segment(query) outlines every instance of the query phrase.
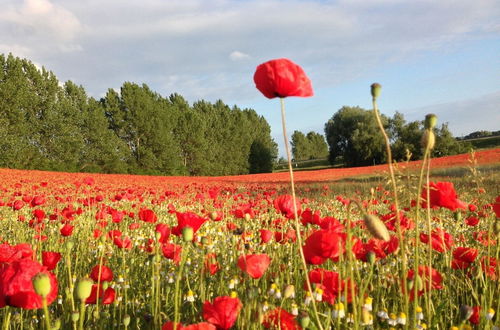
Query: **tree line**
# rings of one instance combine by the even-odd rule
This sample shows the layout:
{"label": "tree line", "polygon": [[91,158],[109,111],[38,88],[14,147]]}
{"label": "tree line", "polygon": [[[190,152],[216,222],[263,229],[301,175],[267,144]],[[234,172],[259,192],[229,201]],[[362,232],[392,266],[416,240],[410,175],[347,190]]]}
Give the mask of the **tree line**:
{"label": "tree line", "polygon": [[[335,113],[325,125],[325,134],[329,149],[329,161],[333,164],[340,161],[347,166],[358,166],[380,164],[386,162],[386,156],[384,140],[375,120],[373,111],[355,107],[344,106]],[[396,112],[392,118],[382,114],[382,122],[391,142],[391,147],[394,160],[398,161],[422,159],[423,155],[423,150],[420,142],[423,134],[423,121],[406,122],[402,113]],[[433,128],[436,138],[435,146],[432,152],[434,157],[438,157],[467,152],[472,148],[470,144],[456,141],[450,131],[446,122]],[[421,114],[423,119],[425,114]]]}
{"label": "tree line", "polygon": [[53,73],[44,68],[40,69],[27,59],[0,54],[0,167],[23,169],[34,169],[76,172],[127,173],[160,175],[222,175],[271,172],[277,155],[277,145],[271,137],[271,129],[266,120],[251,109],[241,109],[236,106],[230,107],[219,100],[214,103],[201,100],[190,105],[180,94],[174,94],[164,97],[153,91],[145,84],[125,82],[118,92],[110,88],[104,97],[98,100],[87,95],[84,88],[69,81],[61,84]]}

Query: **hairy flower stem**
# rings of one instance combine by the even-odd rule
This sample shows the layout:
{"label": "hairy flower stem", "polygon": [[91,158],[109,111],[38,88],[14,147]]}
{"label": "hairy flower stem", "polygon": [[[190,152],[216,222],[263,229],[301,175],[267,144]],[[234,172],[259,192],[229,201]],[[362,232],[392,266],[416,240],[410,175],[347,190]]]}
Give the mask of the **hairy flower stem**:
{"label": "hairy flower stem", "polygon": [[[420,236],[420,208],[422,197],[421,197],[423,182],[424,171],[425,171],[427,161],[431,161],[429,160],[431,150],[429,145],[427,145],[425,150],[421,168],[420,173],[417,191],[417,204],[415,210],[415,220],[416,224],[415,229],[415,258],[413,268],[414,266],[414,282],[415,284],[418,274],[418,269],[420,257],[420,246],[419,242]],[[416,310],[419,302],[418,291],[418,285],[414,284],[414,296],[413,317],[415,327],[417,323],[416,316],[417,312]],[[431,232],[429,232],[429,240],[431,243]]]}
{"label": "hairy flower stem", "polygon": [[280,98],[281,110],[281,115],[283,132],[286,154],[287,154],[288,166],[290,176],[290,180],[292,195],[293,207],[295,223],[295,228],[297,239],[297,244],[306,280],[307,288],[312,298],[312,303],[314,315],[315,320],[319,329],[323,330],[323,327],[319,318],[311,284],[309,280],[307,264],[305,258],[302,248],[302,240],[299,221],[298,216],[294,183],[294,179],[292,166],[291,159],[291,153],[290,151],[286,128],[286,119],[284,98]]}
{"label": "hairy flower stem", "polygon": [[[403,292],[408,292],[407,288],[407,284],[405,279],[407,274],[407,264],[406,245],[403,239],[401,225],[401,221],[400,212],[397,189],[395,176],[392,161],[392,155],[389,138],[386,133],[381,120],[375,96],[372,99],[374,114],[380,130],[384,138],[386,146],[387,157],[387,161],[389,169],[394,196],[394,200],[396,217],[396,226],[399,243],[401,248],[400,248],[402,260],[401,265],[401,277],[403,280]],[[409,315],[408,311],[409,309],[409,295],[405,294],[403,298],[404,300],[404,306],[405,314]]]}
{"label": "hairy flower stem", "polygon": [[426,199],[427,203],[426,207],[427,215],[427,228],[429,237],[428,258],[428,265],[429,269],[428,280],[428,284],[426,294],[427,299],[426,300],[426,310],[427,308],[426,315],[428,324],[431,324],[431,320],[432,314],[431,309],[432,299],[431,295],[432,283],[432,275],[431,271],[432,267],[432,241],[431,237],[432,229],[431,221],[430,204],[430,183],[429,181],[431,160],[430,155],[427,163],[426,182]]}
{"label": "hairy flower stem", "polygon": [[79,328],[79,330],[83,330],[84,329],[83,325],[84,325],[85,316],[85,312],[86,306],[85,301],[83,298],[80,305]]}
{"label": "hairy flower stem", "polygon": [[47,299],[48,298],[44,297],[42,299],[43,313],[44,311],[46,329],[49,330],[51,330],[50,315],[48,309],[47,303]]}
{"label": "hairy flower stem", "polygon": [[174,325],[176,326],[178,325],[180,321],[179,307],[179,297],[180,283],[182,276],[185,263],[187,258],[188,248],[188,244],[183,244],[182,246],[181,259],[179,268],[179,272],[178,272],[175,284],[174,301]]}

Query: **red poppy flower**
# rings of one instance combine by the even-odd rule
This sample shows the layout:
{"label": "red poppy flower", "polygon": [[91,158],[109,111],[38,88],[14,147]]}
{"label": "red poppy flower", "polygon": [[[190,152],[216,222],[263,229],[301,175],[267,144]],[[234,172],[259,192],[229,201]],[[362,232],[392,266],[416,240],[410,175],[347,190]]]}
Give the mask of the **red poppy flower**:
{"label": "red poppy flower", "polygon": [[456,259],[466,262],[470,263],[474,262],[479,252],[478,250],[474,248],[462,247],[457,247],[453,252],[453,258]]}
{"label": "red poppy flower", "polygon": [[[90,274],[90,277],[96,282],[98,282],[100,277],[100,282],[108,282],[113,280],[113,274],[112,270],[108,267],[104,265],[98,265],[94,266]],[[100,274],[99,273],[99,269],[101,269]],[[101,267],[98,266],[103,266]]]}
{"label": "red poppy flower", "polygon": [[42,254],[42,262],[43,266],[47,267],[47,270],[50,271],[56,268],[57,265],[61,258],[61,254],[57,252],[43,251]]}
{"label": "red poppy flower", "polygon": [[171,243],[165,243],[163,244],[162,245],[162,251],[165,258],[173,260],[175,264],[179,264],[181,257],[182,247],[178,245]]}
{"label": "red poppy flower", "polygon": [[473,324],[478,325],[480,322],[480,314],[481,308],[480,306],[476,306],[472,308],[472,314],[469,318],[468,320]]}
{"label": "red poppy flower", "polygon": [[269,230],[264,229],[260,229],[262,230],[259,230],[261,241],[262,244],[268,243],[271,239],[272,241],[273,236],[273,232]]}
{"label": "red poppy flower", "polygon": [[60,230],[61,235],[65,237],[70,236],[71,236],[74,228],[75,227],[69,224],[65,224]]}
{"label": "red poppy flower", "polygon": [[297,323],[294,316],[285,310],[278,307],[266,313],[264,316],[263,327],[268,328],[286,330],[300,330],[301,328]]}
{"label": "red poppy flower", "polygon": [[113,241],[114,243],[118,248],[127,249],[129,250],[132,249],[132,242],[130,238],[128,237],[123,238],[123,239],[120,237],[115,237]]}
{"label": "red poppy flower", "polygon": [[[457,195],[452,182],[430,182],[429,186],[430,188],[430,207],[442,207],[450,209],[451,211],[455,211],[457,209],[467,209],[467,204],[457,199]],[[424,200],[428,199],[427,198],[427,189],[425,186],[423,190],[421,195]],[[424,208],[426,205],[424,202]]]}
{"label": "red poppy flower", "polygon": [[159,241],[160,243],[164,243],[168,242],[168,241],[170,234],[171,231],[169,226],[163,223],[160,223],[156,225],[155,231],[159,233],[160,233],[160,237]]}
{"label": "red poppy flower", "polygon": [[12,246],[7,243],[3,244],[0,244],[0,264],[5,263],[9,263],[18,260],[26,258],[31,258],[33,254],[33,250],[32,250],[30,245],[25,243],[16,245],[17,246]]}
{"label": "red poppy flower", "polygon": [[371,238],[367,243],[363,243],[359,240],[354,244],[353,249],[357,259],[367,262],[369,253],[374,253],[377,259],[382,259],[386,258],[389,254],[393,253],[397,250],[399,246],[399,242],[397,237],[393,235],[388,242],[374,238]]}
{"label": "red poppy flower", "polygon": [[[273,202],[275,209],[289,219],[293,219],[294,217],[293,197],[290,195],[283,195],[278,197],[273,201]],[[301,205],[300,201],[296,198],[296,206],[298,215],[302,214],[301,213]]]}
{"label": "red poppy flower", "polygon": [[497,266],[498,260],[493,257],[489,257],[483,256],[481,259],[481,267],[484,273],[493,280],[497,280],[499,277]]}
{"label": "red poppy flower", "polygon": [[157,220],[157,216],[154,211],[153,211],[149,209],[141,209],[138,214],[140,220],[150,223],[155,223]]}
{"label": "red poppy flower", "polygon": [[495,213],[497,218],[500,218],[500,194],[498,197],[497,195],[495,202],[493,204],[493,209]]}
{"label": "red poppy flower", "polygon": [[345,243],[342,235],[332,230],[325,230],[321,229],[316,231],[307,238],[303,250],[309,264],[321,264],[327,259],[331,259],[335,262],[338,258],[344,251],[344,247]]}
{"label": "red poppy flower", "polygon": [[[424,288],[418,292],[418,296],[423,295],[426,289],[428,290],[435,289],[439,290],[442,289],[442,275],[438,271],[431,267],[427,266],[418,266],[418,275],[421,277]],[[410,282],[415,278],[414,269],[410,269],[408,272],[407,278]],[[410,300],[414,299],[414,290],[410,290]],[[430,281],[430,287],[429,284],[429,279]]]}
{"label": "red poppy flower", "polygon": [[58,290],[58,284],[55,275],[48,271],[46,267],[30,259],[18,259],[11,263],[0,266],[0,308],[7,305],[27,309],[35,309],[42,308],[42,298],[34,290],[32,280],[38,273],[43,273],[49,276],[51,286],[51,290],[47,296],[47,304],[51,304],[57,296]]}
{"label": "red poppy flower", "polygon": [[190,212],[176,212],[178,223],[177,227],[172,228],[172,234],[177,236],[181,236],[183,228],[188,227],[194,228],[193,229],[194,234],[208,219],[201,217],[194,213]]}
{"label": "red poppy flower", "polygon": [[313,92],[311,82],[304,72],[302,68],[288,59],[282,58],[273,60],[263,63],[258,66],[254,75],[254,80],[256,87],[262,94],[268,98],[273,98],[278,97],[282,98],[290,96],[308,97],[313,95]]}
{"label": "red poppy flower", "polygon": [[205,269],[211,274],[209,275],[214,275],[218,271],[220,267],[218,261],[217,263],[216,254],[214,253],[208,253],[205,258],[205,264],[204,262]]}
{"label": "red poppy flower", "polygon": [[471,216],[465,219],[465,223],[470,226],[474,226],[478,225],[479,221],[479,218],[474,216]]}
{"label": "red poppy flower", "polygon": [[[340,279],[340,277],[338,273],[334,271],[329,271],[321,268],[317,268],[310,271],[308,275],[311,284],[322,289],[323,293],[322,300],[332,305],[335,303],[335,299],[340,295],[343,295],[346,289],[349,288],[347,291],[348,297],[348,302],[352,301],[352,292],[350,288],[353,284],[352,281],[347,281],[347,288],[346,286],[346,282]],[[306,285],[308,284],[303,284],[306,289]]]}
{"label": "red poppy flower", "polygon": [[[453,236],[440,228],[436,228],[432,230],[431,237],[431,244],[433,249],[437,251],[442,253],[450,249],[454,244]],[[420,239],[422,243],[429,243],[429,235],[422,233],[420,235]]]}
{"label": "red poppy flower", "polygon": [[216,330],[216,327],[210,323],[207,322],[203,322],[195,324],[184,326],[182,324],[178,324],[174,328],[174,322],[170,321],[163,324],[162,329],[163,330]]}
{"label": "red poppy flower", "polygon": [[256,279],[260,278],[264,274],[268,267],[271,261],[270,257],[266,254],[255,254],[251,255],[246,255],[240,256],[237,263],[239,268],[245,272],[253,278]]}
{"label": "red poppy flower", "polygon": [[89,297],[85,300],[85,303],[90,304],[96,304],[97,300],[98,299],[102,299],[100,303],[105,305],[113,303],[115,299],[116,293],[114,289],[110,287],[109,287],[105,290],[104,291],[102,285],[99,286],[99,295],[97,291],[98,287],[97,284],[93,284],[91,293]]}
{"label": "red poppy flower", "polygon": [[203,318],[208,322],[216,326],[220,329],[227,329],[231,328],[234,324],[243,305],[238,298],[234,298],[227,296],[223,296],[219,297],[216,297],[213,303],[206,301],[203,306]]}

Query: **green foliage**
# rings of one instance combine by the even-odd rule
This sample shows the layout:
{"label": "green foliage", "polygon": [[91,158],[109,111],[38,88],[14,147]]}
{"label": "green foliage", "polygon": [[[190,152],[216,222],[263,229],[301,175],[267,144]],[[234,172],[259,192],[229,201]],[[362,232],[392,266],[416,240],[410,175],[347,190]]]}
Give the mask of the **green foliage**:
{"label": "green foliage", "polygon": [[[325,124],[325,131],[330,150],[329,158],[331,163],[342,159],[346,166],[358,166],[385,163],[385,151],[383,139],[374,119],[372,111],[356,107],[344,107],[335,113],[331,119]],[[423,132],[423,121],[415,121],[407,123],[402,114],[398,112],[391,118],[382,115],[383,124],[391,142],[391,146],[394,160],[398,161],[422,159],[423,155],[421,140]],[[447,123],[435,128],[436,144],[432,155],[438,157],[467,152],[471,149],[469,144],[458,143],[449,130]]]}
{"label": "green foliage", "polygon": [[0,167],[53,170],[164,175],[221,175],[271,172],[277,155],[277,146],[271,137],[270,126],[263,117],[249,109],[242,110],[235,106],[231,108],[219,100],[213,104],[202,100],[190,106],[181,95],[173,94],[166,98],[154,92],[146,84],[140,85],[129,82],[124,83],[119,92],[109,89],[105,96],[99,101],[87,96],[84,88],[69,81],[62,86],[54,75],[43,68],[39,69],[27,60],[0,54]]}
{"label": "green foliage", "polygon": [[293,157],[295,161],[324,158],[328,156],[328,147],[324,138],[321,134],[314,132],[310,132],[306,135],[299,131],[294,131],[291,141]]}

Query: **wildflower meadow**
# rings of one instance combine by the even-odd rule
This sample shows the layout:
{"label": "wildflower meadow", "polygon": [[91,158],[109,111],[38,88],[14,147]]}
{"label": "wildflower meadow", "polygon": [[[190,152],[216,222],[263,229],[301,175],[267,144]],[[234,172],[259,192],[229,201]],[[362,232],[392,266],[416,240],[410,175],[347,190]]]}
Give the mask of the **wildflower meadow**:
{"label": "wildflower meadow", "polygon": [[[176,177],[50,172],[30,170],[0,169],[0,321],[2,329],[389,329],[500,329],[500,203],[499,178],[500,148],[432,159],[436,115],[422,114],[425,124],[422,140],[423,159],[419,161],[394,162],[387,142],[387,165],[293,172],[288,150],[289,172],[217,177]],[[311,83],[301,68],[290,60],[278,59],[258,65],[254,78],[255,84],[266,98],[280,98],[284,139],[287,147],[285,103],[287,97],[307,97],[313,94]],[[366,94],[373,99],[373,121],[380,121],[376,101],[383,96],[380,84],[373,84]]]}

